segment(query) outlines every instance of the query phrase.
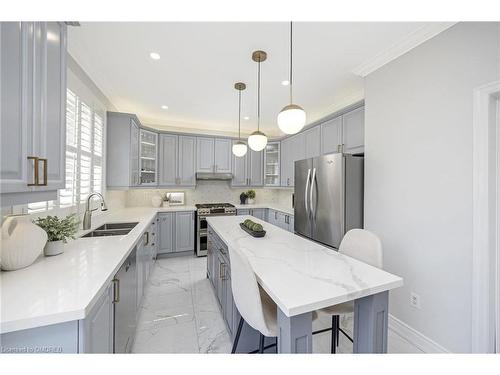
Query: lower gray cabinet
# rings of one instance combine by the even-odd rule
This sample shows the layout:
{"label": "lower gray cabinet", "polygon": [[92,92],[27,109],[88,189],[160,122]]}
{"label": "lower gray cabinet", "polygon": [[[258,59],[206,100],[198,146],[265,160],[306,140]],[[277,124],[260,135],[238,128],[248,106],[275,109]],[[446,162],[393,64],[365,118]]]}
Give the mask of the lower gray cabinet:
{"label": "lower gray cabinet", "polygon": [[265,208],[252,208],[250,209],[238,209],[237,211],[237,215],[250,215],[265,221],[267,221],[267,209]]}
{"label": "lower gray cabinet", "polygon": [[157,235],[159,238],[158,254],[166,254],[175,252],[194,251],[194,241],[195,237],[194,226],[194,211],[180,211],[178,212],[159,213],[159,223]]}
{"label": "lower gray cabinet", "polygon": [[174,250],[175,252],[190,251],[194,251],[194,212],[190,211],[184,211],[180,212],[175,212],[175,245]]}
{"label": "lower gray cabinet", "polygon": [[268,222],[281,228],[291,232],[294,232],[294,216],[292,215],[286,214],[277,210],[269,209],[268,212]]}
{"label": "lower gray cabinet", "polygon": [[113,353],[114,331],[113,286],[112,284],[107,287],[105,292],[99,299],[85,320],[83,320],[80,328],[82,340],[79,351],[85,353]]}

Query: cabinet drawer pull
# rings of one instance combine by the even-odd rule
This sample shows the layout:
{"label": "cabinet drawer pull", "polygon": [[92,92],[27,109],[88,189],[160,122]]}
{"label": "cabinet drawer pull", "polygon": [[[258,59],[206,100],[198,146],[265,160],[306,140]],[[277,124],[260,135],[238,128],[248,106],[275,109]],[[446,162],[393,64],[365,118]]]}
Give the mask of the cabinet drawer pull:
{"label": "cabinet drawer pull", "polygon": [[34,179],[33,183],[28,183],[27,186],[38,186],[39,182],[39,166],[38,161],[39,163],[39,158],[35,156],[28,156],[27,159],[29,160],[33,160],[34,162]]}
{"label": "cabinet drawer pull", "polygon": [[113,291],[113,299],[112,303],[115,304],[115,303],[119,303],[120,299],[120,283],[119,279],[113,279],[114,288]]}
{"label": "cabinet drawer pull", "polygon": [[47,172],[48,168],[48,160],[45,158],[38,158],[38,162],[39,161],[43,162],[43,182],[38,184],[38,186],[47,186],[48,182]]}

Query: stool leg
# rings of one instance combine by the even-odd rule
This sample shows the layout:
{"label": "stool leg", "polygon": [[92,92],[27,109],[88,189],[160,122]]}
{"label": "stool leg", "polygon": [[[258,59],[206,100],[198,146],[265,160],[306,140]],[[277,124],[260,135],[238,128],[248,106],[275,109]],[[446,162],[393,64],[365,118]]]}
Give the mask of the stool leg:
{"label": "stool leg", "polygon": [[337,347],[339,346],[340,338],[340,317],[341,316],[337,315],[336,322],[336,341]]}
{"label": "stool leg", "polygon": [[236,352],[237,346],[240,336],[244,320],[241,316],[240,318],[236,334],[235,338],[231,352],[233,354]]}
{"label": "stool leg", "polygon": [[337,339],[337,334],[335,330],[336,326],[336,316],[334,315],[332,315],[332,327],[331,346],[331,353],[334,354],[336,353]]}
{"label": "stool leg", "polygon": [[264,344],[265,336],[262,334],[260,334],[259,352],[260,353],[264,353]]}

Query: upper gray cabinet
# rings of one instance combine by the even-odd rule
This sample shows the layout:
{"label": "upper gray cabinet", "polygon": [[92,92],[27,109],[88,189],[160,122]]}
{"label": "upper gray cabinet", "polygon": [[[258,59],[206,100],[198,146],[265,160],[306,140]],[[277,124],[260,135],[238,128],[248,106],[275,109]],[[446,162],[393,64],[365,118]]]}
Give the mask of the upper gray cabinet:
{"label": "upper gray cabinet", "polygon": [[153,186],[157,185],[158,165],[157,159],[158,155],[158,133],[142,129],[140,131],[139,157],[140,167],[140,184],[145,186],[149,185]]}
{"label": "upper gray cabinet", "polygon": [[160,134],[159,139],[159,185],[164,186],[173,186],[177,185],[178,179],[178,141],[179,137],[177,135],[165,134]]}
{"label": "upper gray cabinet", "polygon": [[316,157],[321,155],[321,129],[318,125],[308,130],[303,133],[305,138],[305,158],[309,158]]}
{"label": "upper gray cabinet", "polygon": [[200,137],[196,137],[197,145],[197,149],[196,151],[197,155],[196,172],[204,172],[231,173],[231,146],[232,144],[230,139],[222,138]]}
{"label": "upper gray cabinet", "polygon": [[327,154],[341,151],[342,139],[342,115],[333,119],[327,121],[321,125],[322,154]]}
{"label": "upper gray cabinet", "polygon": [[243,157],[232,156],[233,162],[233,172],[232,187],[238,187],[251,186],[258,187],[264,185],[264,151],[255,152],[249,148],[247,152]]}
{"label": "upper gray cabinet", "polygon": [[195,171],[196,167],[195,163],[196,147],[196,138],[189,136],[179,136],[178,176],[179,180],[179,185],[186,186],[196,186]]}
{"label": "upper gray cabinet", "polygon": [[196,141],[197,145],[197,155],[196,172],[215,172],[214,151],[214,138],[201,137],[197,137]]}
{"label": "upper gray cabinet", "polygon": [[215,172],[222,173],[231,173],[231,166],[232,144],[231,139],[217,139],[216,137],[215,142],[214,156],[215,164]]}
{"label": "upper gray cabinet", "polygon": [[359,153],[364,152],[364,107],[362,107],[347,113],[343,115],[343,124],[342,128],[343,138],[343,152],[350,153]]}
{"label": "upper gray cabinet", "polygon": [[131,186],[140,186],[139,161],[139,142],[140,138],[138,121],[134,115],[114,112],[107,112],[107,177],[106,179],[108,188],[123,188]]}
{"label": "upper gray cabinet", "polygon": [[281,144],[281,186],[288,187],[294,187],[294,169],[295,161],[300,160],[306,158],[306,138],[305,133],[300,133],[291,137],[284,139]]}
{"label": "upper gray cabinet", "polygon": [[159,177],[159,186],[194,186],[196,182],[195,177],[195,170],[196,138],[188,136],[181,136],[169,134],[160,134],[160,138]]}
{"label": "upper gray cabinet", "polygon": [[1,108],[0,121],[1,148],[0,181],[2,205],[9,205],[56,199],[58,189],[65,187],[65,152],[66,130],[65,116],[66,96],[66,24],[57,22],[0,22],[0,41],[1,45],[0,62],[0,104]]}

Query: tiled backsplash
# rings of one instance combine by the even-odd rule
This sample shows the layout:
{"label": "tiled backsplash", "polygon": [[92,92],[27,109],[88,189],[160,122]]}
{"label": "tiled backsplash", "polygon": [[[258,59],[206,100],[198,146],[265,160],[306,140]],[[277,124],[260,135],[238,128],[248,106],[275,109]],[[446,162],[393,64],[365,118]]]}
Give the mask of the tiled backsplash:
{"label": "tiled backsplash", "polygon": [[[186,205],[193,205],[197,203],[205,203],[226,202],[236,204],[240,203],[239,196],[242,192],[251,188],[232,188],[229,182],[225,181],[203,181],[199,180],[197,184],[196,188],[162,189],[134,189],[126,191],[125,205],[128,207],[141,206],[152,206],[151,198],[158,193],[162,194],[166,192],[181,191],[185,192],[185,200]],[[256,193],[255,203],[267,203],[287,206],[291,206],[291,196],[293,190],[262,188],[252,188]],[[108,190],[108,196],[115,193]]]}

